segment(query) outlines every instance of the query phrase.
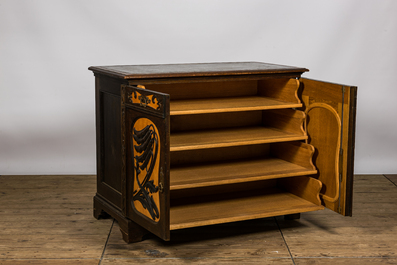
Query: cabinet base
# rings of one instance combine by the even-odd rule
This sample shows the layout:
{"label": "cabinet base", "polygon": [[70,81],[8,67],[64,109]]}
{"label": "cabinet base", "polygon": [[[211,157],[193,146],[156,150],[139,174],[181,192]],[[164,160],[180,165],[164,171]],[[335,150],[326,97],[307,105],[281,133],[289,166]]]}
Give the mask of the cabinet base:
{"label": "cabinet base", "polygon": [[145,235],[149,234],[148,231],[129,219],[124,217],[121,212],[121,211],[116,208],[97,195],[95,195],[93,201],[94,199],[94,210],[93,214],[96,219],[107,218],[112,217],[117,220],[119,224],[123,239],[126,243],[130,243],[142,241]]}

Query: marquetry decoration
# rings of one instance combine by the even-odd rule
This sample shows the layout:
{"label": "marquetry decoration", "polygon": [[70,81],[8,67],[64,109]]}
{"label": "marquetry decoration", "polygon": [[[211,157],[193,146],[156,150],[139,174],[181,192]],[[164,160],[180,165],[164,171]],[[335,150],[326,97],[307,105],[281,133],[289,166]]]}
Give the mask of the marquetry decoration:
{"label": "marquetry decoration", "polygon": [[140,106],[144,108],[151,108],[155,110],[161,110],[163,104],[160,98],[153,94],[145,93],[141,93],[136,90],[132,91],[134,92],[129,93],[128,97],[129,101],[133,104],[137,104]]}
{"label": "marquetry decoration", "polygon": [[136,211],[157,222],[158,222],[160,215],[159,198],[159,194],[162,184],[159,180],[161,172],[159,164],[160,160],[160,142],[159,133],[155,124],[150,120],[146,118],[139,118],[133,125],[131,129],[132,141],[131,149],[132,149],[134,168],[134,178],[132,200],[132,206]]}

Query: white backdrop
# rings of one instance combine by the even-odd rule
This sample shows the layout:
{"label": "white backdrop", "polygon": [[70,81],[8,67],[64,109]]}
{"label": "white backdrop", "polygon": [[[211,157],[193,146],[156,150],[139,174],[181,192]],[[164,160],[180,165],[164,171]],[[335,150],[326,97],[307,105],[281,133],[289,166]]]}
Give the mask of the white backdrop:
{"label": "white backdrop", "polygon": [[397,94],[395,78],[397,71],[397,0],[334,0],[330,1],[306,0],[255,1],[247,0],[167,0],[152,1],[112,0],[0,0],[0,174],[95,174],[94,76],[86,69],[92,65],[241,61],[258,61],[310,68],[305,77],[359,86],[358,100],[355,173],[397,173]]}

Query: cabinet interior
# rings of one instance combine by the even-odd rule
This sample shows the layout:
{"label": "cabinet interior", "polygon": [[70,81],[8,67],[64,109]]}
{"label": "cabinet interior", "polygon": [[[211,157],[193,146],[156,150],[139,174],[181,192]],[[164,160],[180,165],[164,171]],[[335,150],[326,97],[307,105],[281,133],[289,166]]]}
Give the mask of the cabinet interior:
{"label": "cabinet interior", "polygon": [[304,129],[305,113],[295,109],[303,106],[297,95],[299,84],[297,79],[280,78],[280,79],[246,80],[225,80],[206,82],[188,82],[145,84],[146,89],[170,94],[170,230],[205,225],[305,212],[322,209],[319,193],[321,189],[321,182],[308,176],[318,173],[312,162],[314,151],[313,146],[303,143],[308,137]]}

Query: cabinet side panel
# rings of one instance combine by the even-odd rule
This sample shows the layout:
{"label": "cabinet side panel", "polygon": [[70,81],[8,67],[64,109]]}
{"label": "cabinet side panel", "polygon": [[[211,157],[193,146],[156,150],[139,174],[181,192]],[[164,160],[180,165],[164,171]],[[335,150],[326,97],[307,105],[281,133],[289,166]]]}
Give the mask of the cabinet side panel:
{"label": "cabinet side panel", "polygon": [[96,102],[97,158],[97,194],[117,208],[121,210],[121,130],[120,125],[121,121],[120,112],[121,108],[120,99],[120,81],[100,75],[96,75]]}
{"label": "cabinet side panel", "polygon": [[120,149],[121,143],[121,137],[120,139],[121,132],[119,124],[120,124],[120,97],[107,93],[101,93],[102,102],[103,106],[103,127],[102,134],[103,132],[102,155],[102,164],[103,166],[102,170],[103,174],[102,177],[102,181],[111,187],[120,192],[121,192],[121,183],[120,179],[121,171],[121,153]]}
{"label": "cabinet side panel", "polygon": [[282,78],[278,79],[276,78],[274,79],[267,79],[258,81],[258,94],[262,96],[274,98],[283,101],[290,102],[301,103],[297,93],[299,86],[299,81],[296,79]]}

